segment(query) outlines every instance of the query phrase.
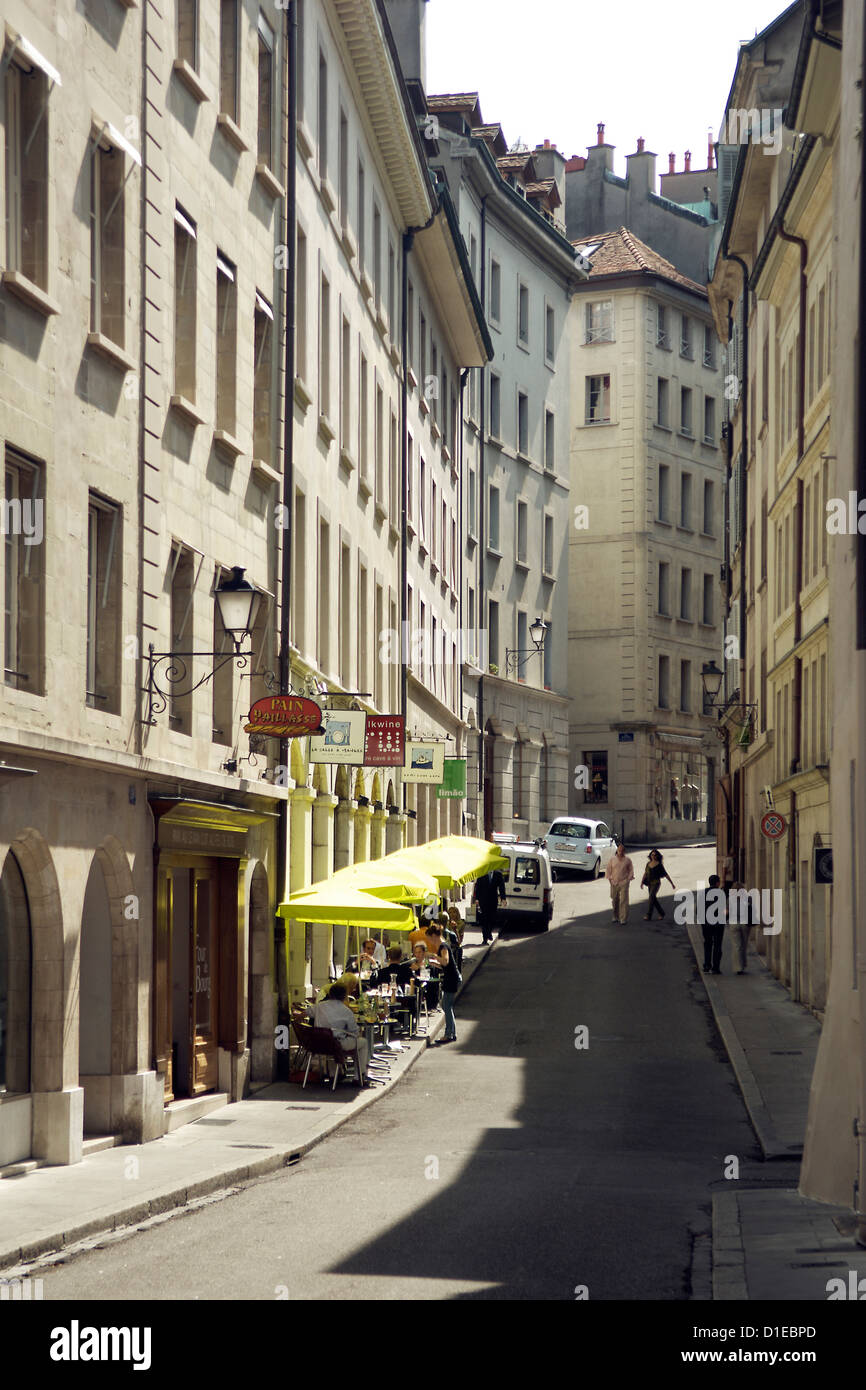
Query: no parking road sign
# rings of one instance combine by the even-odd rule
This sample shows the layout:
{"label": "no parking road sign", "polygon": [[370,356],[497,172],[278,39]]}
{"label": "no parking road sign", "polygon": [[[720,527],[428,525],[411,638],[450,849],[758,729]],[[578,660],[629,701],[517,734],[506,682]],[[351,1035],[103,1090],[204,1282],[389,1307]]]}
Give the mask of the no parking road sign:
{"label": "no parking road sign", "polygon": [[784,834],[787,828],[787,823],[785,817],[775,810],[765,812],[761,819],[760,828],[765,837],[773,841],[779,840]]}

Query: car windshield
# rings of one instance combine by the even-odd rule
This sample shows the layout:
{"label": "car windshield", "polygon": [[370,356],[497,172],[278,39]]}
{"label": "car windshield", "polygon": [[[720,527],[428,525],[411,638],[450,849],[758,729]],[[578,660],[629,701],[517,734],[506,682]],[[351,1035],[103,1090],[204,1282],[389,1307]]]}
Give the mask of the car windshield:
{"label": "car windshield", "polygon": [[524,884],[537,884],[539,880],[539,865],[537,860],[529,857],[517,857],[515,861],[514,876],[515,883]]}
{"label": "car windshield", "polygon": [[548,833],[553,836],[564,838],[589,839],[591,827],[585,823],[563,822],[555,822]]}

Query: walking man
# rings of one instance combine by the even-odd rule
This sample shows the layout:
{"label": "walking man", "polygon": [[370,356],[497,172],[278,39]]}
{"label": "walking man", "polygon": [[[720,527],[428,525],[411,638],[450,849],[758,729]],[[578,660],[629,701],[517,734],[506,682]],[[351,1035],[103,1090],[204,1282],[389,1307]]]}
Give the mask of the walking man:
{"label": "walking man", "polygon": [[477,909],[481,917],[481,926],[484,944],[492,942],[499,902],[506,902],[505,880],[500,870],[492,870],[476,881],[474,894]]}
{"label": "walking man", "polygon": [[702,930],[704,945],[704,973],[722,974],[720,966],[727,909],[726,897],[720,886],[719,876],[714,874],[709,877],[707,890],[703,895]]}
{"label": "walking man", "polygon": [[613,923],[626,924],[628,919],[629,901],[629,885],[634,876],[633,861],[626,855],[624,843],[620,842],[614,856],[609,860],[605,873],[610,886],[613,915]]}

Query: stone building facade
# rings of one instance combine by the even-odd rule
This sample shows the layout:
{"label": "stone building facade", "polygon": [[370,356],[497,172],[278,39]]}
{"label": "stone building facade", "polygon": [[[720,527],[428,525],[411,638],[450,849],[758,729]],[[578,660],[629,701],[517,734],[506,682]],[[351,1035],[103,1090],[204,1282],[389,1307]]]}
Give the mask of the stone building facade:
{"label": "stone building facade", "polygon": [[569,812],[601,819],[629,841],[651,842],[711,831],[719,748],[704,704],[700,670],[721,651],[720,565],[723,549],[725,463],[721,442],[723,384],[718,346],[704,290],[624,227],[577,243],[592,270],[573,298],[569,320],[572,401],[569,632],[570,743],[574,773],[570,789]]}

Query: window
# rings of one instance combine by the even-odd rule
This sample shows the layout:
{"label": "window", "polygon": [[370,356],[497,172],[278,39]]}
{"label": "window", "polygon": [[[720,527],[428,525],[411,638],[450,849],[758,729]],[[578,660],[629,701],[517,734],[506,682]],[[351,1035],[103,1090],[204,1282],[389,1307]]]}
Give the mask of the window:
{"label": "window", "polygon": [[770,382],[769,359],[769,339],[765,336],[763,345],[762,354],[762,422],[767,424],[769,417],[769,386]]}
{"label": "window", "polygon": [[681,357],[691,360],[693,358],[692,337],[692,325],[690,319],[683,314],[681,322],[681,334],[680,353]]}
{"label": "window", "polygon": [[340,679],[345,689],[351,689],[351,674],[354,669],[351,650],[353,633],[356,629],[353,622],[351,584],[351,550],[349,545],[341,542],[340,549],[339,602],[339,669]]}
{"label": "window", "polygon": [[817,375],[816,380],[818,387],[824,381],[825,373],[825,290],[822,286],[818,298],[818,329],[817,352]]}
{"label": "window", "polygon": [[544,466],[547,471],[555,472],[555,417],[553,412],[545,409],[545,433]]}
{"label": "window", "polygon": [[605,375],[586,377],[586,424],[610,423],[610,375]]}
{"label": "window", "polygon": [[234,436],[236,426],[237,305],[235,267],[218,250],[217,255],[216,297],[217,318],[216,329],[216,428]]}
{"label": "window", "polygon": [[467,610],[468,630],[466,634],[468,649],[465,654],[466,659],[474,663],[476,652],[475,630],[476,624],[476,606],[475,591],[472,586],[468,586],[467,595]]}
{"label": "window", "polygon": [[367,484],[369,477],[369,370],[366,356],[361,350],[359,361],[359,434],[358,457],[360,477]]}
{"label": "window", "polygon": [[490,267],[490,291],[489,316],[494,322],[499,323],[501,319],[501,268],[498,260],[492,259]]}
{"label": "window", "polygon": [[488,497],[488,549],[496,553],[500,551],[500,516],[499,507],[500,497],[499,488],[490,483]]}
{"label": "window", "polygon": [[705,479],[703,487],[703,516],[702,533],[708,536],[714,535],[714,482]]}
{"label": "window", "polygon": [[431,409],[434,420],[438,421],[440,413],[439,404],[439,366],[438,351],[431,332],[430,339],[430,356],[431,360],[430,375],[430,396],[432,403]]}
{"label": "window", "polygon": [[669,383],[668,379],[659,377],[657,381],[657,424],[665,428],[669,428]]}
{"label": "window", "polygon": [[338,206],[340,226],[345,230],[348,226],[349,220],[349,172],[348,149],[349,145],[348,124],[348,118],[342,106],[339,113],[338,144]]}
{"label": "window", "polygon": [[551,306],[546,304],[545,311],[545,357],[546,361],[549,365],[553,364],[555,357],[555,309]]}
{"label": "window", "polygon": [[44,694],[44,613],[45,607],[43,470],[41,465],[8,448],[5,455],[4,515],[3,537],[4,547],[4,645],[3,654],[5,683],[13,688],[39,695]]}
{"label": "window", "polygon": [[196,397],[196,330],[197,242],[196,227],[180,208],[176,205],[174,244],[174,392],[194,404]]}
{"label": "window", "polygon": [[554,520],[551,515],[545,514],[543,520],[542,562],[543,574],[551,578],[554,574],[555,557],[554,552]]}
{"label": "window", "polygon": [[320,518],[319,529],[318,579],[317,610],[317,659],[320,670],[327,673],[330,669],[330,636],[333,619],[331,608],[330,585],[330,525]]}
{"label": "window", "polygon": [[714,607],[713,599],[714,589],[714,582],[712,574],[704,574],[703,582],[702,622],[706,625],[712,625],[714,622],[714,615],[713,611]]}
{"label": "window", "polygon": [[656,335],[657,346],[670,351],[670,343],[667,328],[667,313],[666,306],[660,304],[656,306],[657,312]]}
{"label": "window", "polygon": [[381,303],[382,281],[382,221],[380,208],[374,199],[373,208],[373,272],[374,302],[378,310]]}
{"label": "window", "polygon": [[44,290],[48,283],[48,118],[49,78],[35,64],[25,73],[17,59],[5,68],[6,99],[6,187],[7,265]]}
{"label": "window", "polygon": [[522,392],[518,392],[518,409],[517,430],[518,452],[524,456],[528,455],[529,447],[528,396]]}
{"label": "window", "polygon": [[439,645],[438,622],[435,615],[431,615],[431,675],[430,688],[435,694],[437,691],[437,680],[439,656]]}
{"label": "window", "polygon": [[716,366],[715,335],[712,326],[705,324],[704,331],[703,366],[714,370]]}
{"label": "window", "polygon": [[273,309],[266,299],[256,290],[254,318],[254,361],[253,450],[254,456],[268,463],[273,463],[273,414],[272,410],[273,352]]}
{"label": "window", "polygon": [[[194,551],[178,542],[173,542],[169,570],[170,612],[170,650],[180,652],[195,651],[194,620],[194,591],[201,563],[195,564]],[[189,691],[179,694],[173,690],[169,702],[169,722],[173,731],[186,735],[191,734],[192,699]]]}
{"label": "window", "polygon": [[306,528],[306,502],[304,493],[296,489],[295,493],[293,563],[293,583],[291,597],[294,641],[301,653],[306,651],[306,605],[308,560],[306,546],[307,535]]}
{"label": "window", "polygon": [[476,485],[476,474],[474,469],[470,468],[468,472],[467,501],[467,524],[469,537],[475,539],[477,535],[477,508]]}
{"label": "window", "polygon": [[438,564],[437,539],[438,495],[438,488],[435,479],[431,479],[431,520],[430,543],[431,567]]}
{"label": "window", "polygon": [[428,490],[427,477],[427,465],[423,455],[420,459],[419,513],[419,523],[420,541],[422,545],[426,546],[427,534],[427,494]]}
{"label": "window", "polygon": [[177,55],[180,60],[188,63],[191,68],[198,70],[198,0],[177,0]]}
{"label": "window", "polygon": [[681,392],[680,427],[680,433],[687,435],[692,435],[692,388],[682,387]]}
{"label": "window", "polygon": [[683,567],[681,571],[680,594],[680,607],[679,616],[681,620],[691,621],[691,586],[692,574],[691,569]]}
{"label": "window", "polygon": [[670,567],[668,562],[659,562],[658,567],[658,610],[659,614],[669,616],[670,611],[669,604],[669,573]]}
{"label": "window", "polygon": [[384,511],[385,489],[385,451],[384,394],[381,385],[377,381],[375,393],[374,438],[375,462],[375,502],[377,507]]}
{"label": "window", "polygon": [[415,488],[414,465],[414,441],[410,432],[407,437],[407,523],[410,528],[414,528],[415,520]]}
{"label": "window", "polygon": [[516,552],[515,556],[517,564],[526,565],[528,558],[528,505],[526,501],[518,499],[516,505]]}
{"label": "window", "polygon": [[273,113],[274,87],[273,77],[274,63],[274,33],[264,16],[259,13],[258,26],[258,95],[257,99],[258,127],[257,144],[258,160],[269,168],[273,168],[274,160]]}
{"label": "window", "polygon": [[356,652],[357,660],[357,689],[362,691],[370,689],[368,682],[370,643],[369,638],[368,585],[368,571],[366,566],[359,561],[357,603],[357,624],[358,640]]}
{"label": "window", "polygon": [[494,674],[498,673],[499,663],[499,604],[493,600],[489,600],[488,605],[488,660],[491,670],[495,669]]}
{"label": "window", "polygon": [[341,326],[340,392],[340,408],[341,450],[351,453],[350,445],[352,425],[352,404],[351,331],[349,321],[343,316]]}
{"label": "window", "polygon": [[397,332],[396,305],[396,266],[394,245],[389,237],[388,244],[388,277],[387,284],[388,300],[387,304],[389,333],[394,340]]}
{"label": "window", "polygon": [[608,342],[613,340],[613,305],[611,300],[587,302],[586,307],[586,317],[585,321],[586,333],[585,340],[587,344],[603,341]]}
{"label": "window", "polygon": [[441,503],[441,517],[440,536],[441,558],[440,568],[444,579],[446,574],[447,564],[448,532],[448,515],[447,502],[443,496]]}
{"label": "window", "polygon": [[583,755],[583,763],[589,772],[589,786],[584,789],[584,803],[605,803],[608,798],[608,756],[606,750],[586,751]]}
{"label": "window", "polygon": [[710,444],[716,444],[715,398],[708,396],[704,396],[704,423],[703,430],[704,442]]}
{"label": "window", "polygon": [[319,175],[323,179],[328,176],[328,69],[327,59],[324,53],[320,48],[319,52],[318,73],[318,166]]}
{"label": "window", "polygon": [[399,426],[397,417],[392,408],[390,416],[389,447],[389,509],[392,525],[397,526],[401,508],[399,490]]}
{"label": "window", "polygon": [[[381,643],[381,638],[384,622],[384,589],[382,585],[377,583],[375,587],[374,610],[374,626],[377,649]],[[380,710],[384,708],[384,689],[385,667],[383,661],[377,660],[374,663],[374,685],[373,692],[375,707]]]}
{"label": "window", "polygon": [[94,146],[91,162],[91,194],[90,217],[91,243],[91,331],[103,335],[122,349],[125,342],[125,310],[124,277],[125,241],[124,154],[120,149],[98,143]]}
{"label": "window", "polygon": [[237,122],[239,107],[239,9],[238,0],[221,0],[220,9],[219,49],[220,55],[220,112],[229,116],[233,122]]}
{"label": "window", "polygon": [[658,657],[658,707],[665,709],[669,708],[669,657],[663,655]]}
{"label": "window", "polygon": [[330,285],[326,276],[322,274],[320,284],[319,343],[319,414],[326,419],[330,419],[331,409],[330,344]]}
{"label": "window", "polygon": [[452,513],[450,521],[450,583],[452,590],[456,589],[458,575],[457,554],[457,525],[456,518]]}
{"label": "window", "polygon": [[669,523],[670,519],[670,467],[666,464],[659,464],[658,508],[657,519]]}
{"label": "window", "polygon": [[421,679],[426,683],[428,678],[427,668],[428,664],[427,613],[426,603],[422,600],[419,605],[420,613],[419,621],[420,641],[420,647],[418,668]]}
{"label": "window", "polygon": [[302,381],[305,377],[307,365],[307,322],[308,316],[307,293],[307,238],[299,227],[297,233],[296,266],[296,374]]}
{"label": "window", "polygon": [[679,524],[682,529],[691,529],[692,495],[692,476],[688,473],[682,473],[680,487],[680,520]]}
{"label": "window", "polygon": [[470,269],[473,281],[477,281],[477,240],[473,232],[469,234]]}
{"label": "window", "polygon": [[424,396],[426,389],[427,365],[427,332],[426,319],[423,311],[419,311],[419,366],[420,370],[419,379],[421,396]]}
{"label": "window", "polygon": [[680,710],[687,713],[691,708],[691,661],[681,661],[680,666]]}
{"label": "window", "polygon": [[363,272],[365,268],[366,256],[366,197],[365,170],[363,162],[359,158],[357,170],[357,224],[358,258],[359,270]]}
{"label": "window", "polygon": [[528,346],[529,342],[529,291],[526,285],[518,283],[518,340],[523,346]]}
{"label": "window", "polygon": [[501,437],[501,380],[496,374],[490,373],[490,413],[489,432],[492,437],[497,438]]}

